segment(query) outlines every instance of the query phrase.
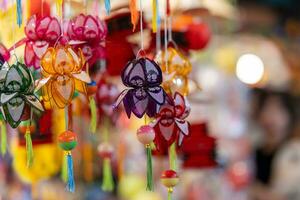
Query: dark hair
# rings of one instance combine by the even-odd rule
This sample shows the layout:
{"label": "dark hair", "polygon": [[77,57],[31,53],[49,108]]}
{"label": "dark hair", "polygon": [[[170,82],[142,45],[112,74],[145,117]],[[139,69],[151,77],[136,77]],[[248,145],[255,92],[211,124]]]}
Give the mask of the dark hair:
{"label": "dark hair", "polygon": [[273,97],[277,98],[280,102],[284,108],[287,112],[289,116],[289,126],[288,124],[289,131],[293,131],[292,130],[296,120],[296,110],[294,104],[294,100],[293,96],[286,92],[277,91],[269,90],[258,89],[254,89],[253,91],[253,95],[254,99],[256,102],[256,106],[255,110],[256,110],[254,113],[255,117],[258,117],[265,106],[268,100]]}

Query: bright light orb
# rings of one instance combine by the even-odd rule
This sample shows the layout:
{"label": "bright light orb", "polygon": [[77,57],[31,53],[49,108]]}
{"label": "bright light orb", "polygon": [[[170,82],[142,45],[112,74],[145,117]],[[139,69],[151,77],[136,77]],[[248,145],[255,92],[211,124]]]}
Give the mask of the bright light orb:
{"label": "bright light orb", "polygon": [[243,82],[247,84],[255,84],[259,82],[262,78],[264,73],[264,65],[261,59],[257,56],[253,54],[244,54],[238,59],[236,67],[236,74],[239,79]]}

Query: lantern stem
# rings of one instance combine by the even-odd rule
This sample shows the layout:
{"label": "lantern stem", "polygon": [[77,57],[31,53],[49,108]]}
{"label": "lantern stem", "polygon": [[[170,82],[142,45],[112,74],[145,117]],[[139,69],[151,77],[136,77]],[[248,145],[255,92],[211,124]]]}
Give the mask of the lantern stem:
{"label": "lantern stem", "polygon": [[6,124],[2,121],[0,121],[1,129],[1,153],[3,157],[6,154],[7,150],[7,137]]}
{"label": "lantern stem", "polygon": [[31,137],[30,130],[29,125],[30,127],[30,123],[29,123],[26,129],[25,136],[26,147],[27,163],[27,167],[30,168],[32,166],[33,162],[33,150]]}
{"label": "lantern stem", "polygon": [[150,144],[148,144],[147,146],[146,144],[147,158],[147,186],[146,190],[149,191],[153,191],[153,178],[152,161],[152,152]]}
{"label": "lantern stem", "polygon": [[109,192],[113,191],[114,187],[113,176],[112,178],[111,162],[109,158],[105,158],[103,161],[103,177],[102,190],[105,191],[109,191]]}
{"label": "lantern stem", "polygon": [[72,157],[71,152],[68,152],[67,155],[67,165],[68,173],[67,186],[67,190],[71,192],[74,192],[75,190],[75,183],[74,179],[73,166],[73,161]]}

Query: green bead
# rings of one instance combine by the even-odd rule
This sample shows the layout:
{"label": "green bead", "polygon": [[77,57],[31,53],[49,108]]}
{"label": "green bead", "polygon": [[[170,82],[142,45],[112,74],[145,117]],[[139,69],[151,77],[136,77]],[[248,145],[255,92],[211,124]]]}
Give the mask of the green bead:
{"label": "green bead", "polygon": [[68,142],[60,142],[59,144],[60,148],[61,148],[66,151],[69,151],[75,148],[77,144],[77,141],[72,141]]}

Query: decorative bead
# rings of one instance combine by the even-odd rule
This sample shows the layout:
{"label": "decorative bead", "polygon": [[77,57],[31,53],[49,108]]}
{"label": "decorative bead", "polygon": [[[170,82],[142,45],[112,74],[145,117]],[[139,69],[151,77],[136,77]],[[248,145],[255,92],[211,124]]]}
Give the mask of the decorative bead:
{"label": "decorative bead", "polygon": [[[27,129],[28,125],[29,122],[25,121],[22,121],[18,127],[18,129],[20,133],[25,134]],[[30,126],[29,124],[29,127],[30,133],[34,133],[36,129],[34,122],[33,124],[32,122]]]}
{"label": "decorative bead", "polygon": [[69,151],[75,148],[77,144],[77,137],[75,133],[71,131],[66,131],[62,133],[58,136],[59,147],[60,146],[63,150],[68,151]]}
{"label": "decorative bead", "polygon": [[97,90],[97,85],[95,81],[91,81],[87,86],[87,92],[88,96],[90,96],[96,94]]}
{"label": "decorative bead", "polygon": [[114,149],[112,145],[106,142],[102,143],[98,146],[97,150],[98,148],[98,152],[100,156],[100,157],[105,158],[111,158],[113,154]]}
{"label": "decorative bead", "polygon": [[145,145],[148,145],[154,140],[155,136],[155,132],[153,128],[149,125],[144,125],[140,127],[137,131],[137,137],[140,142]]}
{"label": "decorative bead", "polygon": [[178,181],[179,183],[179,178],[177,174],[174,170],[166,170],[162,173],[161,177],[161,181],[163,185],[164,185],[168,188],[172,188],[177,185]]}

